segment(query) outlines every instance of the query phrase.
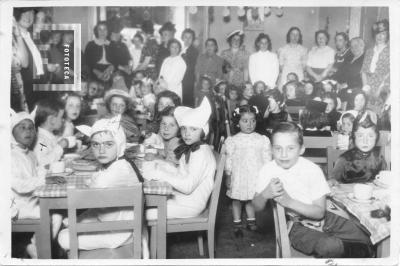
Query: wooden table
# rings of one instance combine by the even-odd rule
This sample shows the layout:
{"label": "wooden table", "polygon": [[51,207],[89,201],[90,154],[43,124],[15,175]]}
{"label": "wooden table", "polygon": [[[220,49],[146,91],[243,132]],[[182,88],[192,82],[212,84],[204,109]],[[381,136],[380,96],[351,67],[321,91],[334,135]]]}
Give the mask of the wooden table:
{"label": "wooden table", "polygon": [[[40,228],[40,239],[38,244],[37,242],[38,257],[41,259],[51,259],[51,223],[50,210],[63,209],[68,209],[67,201],[67,197],[42,197],[40,200]],[[153,207],[157,208],[158,212],[157,231],[157,243],[156,252],[152,251],[151,250],[151,254],[156,254],[157,259],[166,259],[166,227],[167,203],[166,205],[168,195],[145,194],[145,203],[146,207]]]}
{"label": "wooden table", "polygon": [[370,185],[374,187],[374,196],[378,199],[370,203],[361,203],[355,202],[348,197],[348,193],[352,192],[354,184],[341,184],[337,187],[332,188],[332,193],[330,197],[336,204],[343,208],[363,225],[371,234],[371,242],[377,246],[377,257],[382,258],[390,256],[390,222],[385,219],[387,218],[372,218],[370,214],[371,211],[379,208],[385,205],[390,205],[390,190],[381,188],[371,183]]}

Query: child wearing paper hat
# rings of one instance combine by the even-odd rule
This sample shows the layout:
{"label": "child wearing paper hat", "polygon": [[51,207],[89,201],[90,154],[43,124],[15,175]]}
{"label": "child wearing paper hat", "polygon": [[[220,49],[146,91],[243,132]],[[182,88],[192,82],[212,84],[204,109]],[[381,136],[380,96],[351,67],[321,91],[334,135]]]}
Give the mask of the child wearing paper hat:
{"label": "child wearing paper hat", "polygon": [[[174,152],[179,160],[179,166],[174,168],[161,161],[156,161],[155,167],[144,172],[144,177],[150,179],[162,180],[171,184],[174,189],[174,196],[167,201],[167,218],[185,218],[194,217],[200,214],[206,207],[207,202],[211,194],[214,182],[214,175],[216,168],[216,161],[211,147],[203,142],[204,137],[209,133],[208,121],[211,114],[211,105],[205,97],[198,108],[182,107],[177,107],[174,114],[180,128],[183,141]],[[146,214],[146,218],[150,220],[158,218],[156,209],[149,209]]]}
{"label": "child wearing paper hat", "polygon": [[[34,124],[34,119],[31,114],[24,112],[16,113],[12,110],[11,115],[11,179],[12,199],[12,219],[40,219],[39,199],[32,194],[36,188],[45,184],[45,180],[46,170],[38,165],[38,161],[32,149],[32,145],[36,138],[36,130]],[[52,225],[53,235],[56,236],[60,228],[62,219],[61,215],[57,214],[52,214]],[[37,255],[34,235],[31,240],[26,249],[31,258],[37,258]]]}
{"label": "child wearing paper hat", "polygon": [[[91,145],[95,159],[103,166],[98,172],[94,174],[88,185],[90,188],[105,188],[129,186],[139,182],[141,176],[136,166],[126,159],[124,155],[126,146],[126,139],[124,131],[120,123],[121,115],[110,119],[102,119],[97,121],[92,127],[86,126],[76,126],[79,131],[91,138]],[[116,248],[122,245],[132,242],[132,232],[122,231],[120,232],[115,232],[92,234],[81,234],[78,236],[79,244],[79,249],[88,250],[104,248]],[[88,221],[89,222],[94,220],[109,221],[129,219],[133,219],[133,211],[121,208],[117,208],[112,210],[106,210],[98,211],[92,210],[82,213],[79,219]],[[60,246],[65,249],[69,249],[69,230],[65,229],[60,232],[58,239]],[[147,236],[142,237],[143,253],[143,257],[148,259],[148,253]]]}

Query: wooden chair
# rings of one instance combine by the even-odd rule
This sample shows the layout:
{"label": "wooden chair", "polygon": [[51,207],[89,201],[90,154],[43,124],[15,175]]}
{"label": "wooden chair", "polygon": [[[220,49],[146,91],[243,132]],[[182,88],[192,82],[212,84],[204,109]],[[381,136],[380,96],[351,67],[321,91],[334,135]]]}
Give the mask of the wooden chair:
{"label": "wooden chair", "polygon": [[303,139],[304,139],[304,145],[306,149],[316,149],[320,150],[324,152],[324,156],[304,156],[308,159],[314,162],[314,163],[325,164],[327,163],[327,157],[325,152],[327,147],[329,146],[336,147],[337,143],[337,135],[334,135],[330,137],[305,136]]}
{"label": "wooden chair", "polygon": [[[95,189],[72,189],[67,191],[69,226],[70,248],[69,257],[73,259],[82,259],[123,258],[133,258],[140,259],[142,251],[141,241],[142,237],[143,205],[143,191],[141,183],[134,186],[119,188]],[[78,233],[120,231],[122,230],[128,231],[130,230],[134,232],[134,239],[132,244],[122,246],[115,249],[100,249],[85,251],[82,250],[78,252]],[[77,222],[77,215],[76,213],[78,209],[109,208],[112,207],[132,207],[134,215],[134,220],[126,220],[99,222],[81,223]]]}
{"label": "wooden chair", "polygon": [[274,220],[275,231],[276,247],[276,258],[309,258],[312,256],[308,256],[298,251],[291,247],[287,225],[284,207],[274,201],[272,201]]}
{"label": "wooden chair", "polygon": [[301,109],[302,110],[306,107],[304,106],[286,106],[286,110],[292,118],[293,122],[299,122],[300,118]]}
{"label": "wooden chair", "polygon": [[[215,246],[215,223],[220,192],[226,158],[225,145],[223,145],[220,153],[217,157],[217,167],[214,180],[214,185],[211,196],[207,205],[207,207],[198,217],[189,218],[167,219],[167,233],[185,232],[200,231],[198,232],[207,231],[208,249],[210,258],[214,258]],[[157,220],[152,220],[147,222],[151,229],[151,244],[152,246],[151,250],[155,250],[153,247],[155,247],[157,238],[156,231]],[[198,238],[199,254],[204,257],[203,236],[199,232]]]}

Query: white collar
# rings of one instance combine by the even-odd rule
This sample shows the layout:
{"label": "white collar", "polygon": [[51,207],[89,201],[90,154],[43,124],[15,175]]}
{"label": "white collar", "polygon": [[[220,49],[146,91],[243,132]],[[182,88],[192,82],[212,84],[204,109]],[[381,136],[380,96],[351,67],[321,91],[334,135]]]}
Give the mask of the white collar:
{"label": "white collar", "polygon": [[38,128],[38,135],[40,134],[45,137],[51,139],[56,139],[56,136],[51,132],[46,129],[39,127]]}

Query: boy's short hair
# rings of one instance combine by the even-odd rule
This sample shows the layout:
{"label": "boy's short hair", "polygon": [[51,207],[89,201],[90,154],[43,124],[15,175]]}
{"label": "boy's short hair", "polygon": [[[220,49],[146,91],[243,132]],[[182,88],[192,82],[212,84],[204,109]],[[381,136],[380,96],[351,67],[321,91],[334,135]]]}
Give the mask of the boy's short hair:
{"label": "boy's short hair", "polygon": [[35,124],[37,128],[47,121],[47,118],[52,115],[57,116],[59,112],[59,111],[64,109],[64,106],[62,102],[58,99],[57,98],[53,99],[47,98],[48,99],[43,99],[39,101],[36,105],[37,108],[35,116]]}
{"label": "boy's short hair", "polygon": [[273,143],[273,138],[275,134],[280,133],[292,133],[297,134],[297,140],[300,146],[303,146],[304,141],[303,140],[303,132],[300,126],[293,122],[281,122],[278,124],[273,128],[271,140],[272,140]]}
{"label": "boy's short hair", "polygon": [[358,118],[354,120],[353,125],[352,134],[351,136],[353,141],[355,141],[355,134],[359,128],[372,128],[376,134],[377,138],[376,139],[376,143],[378,143],[380,135],[378,126],[372,120],[371,116],[369,114],[365,114],[367,115]]}

